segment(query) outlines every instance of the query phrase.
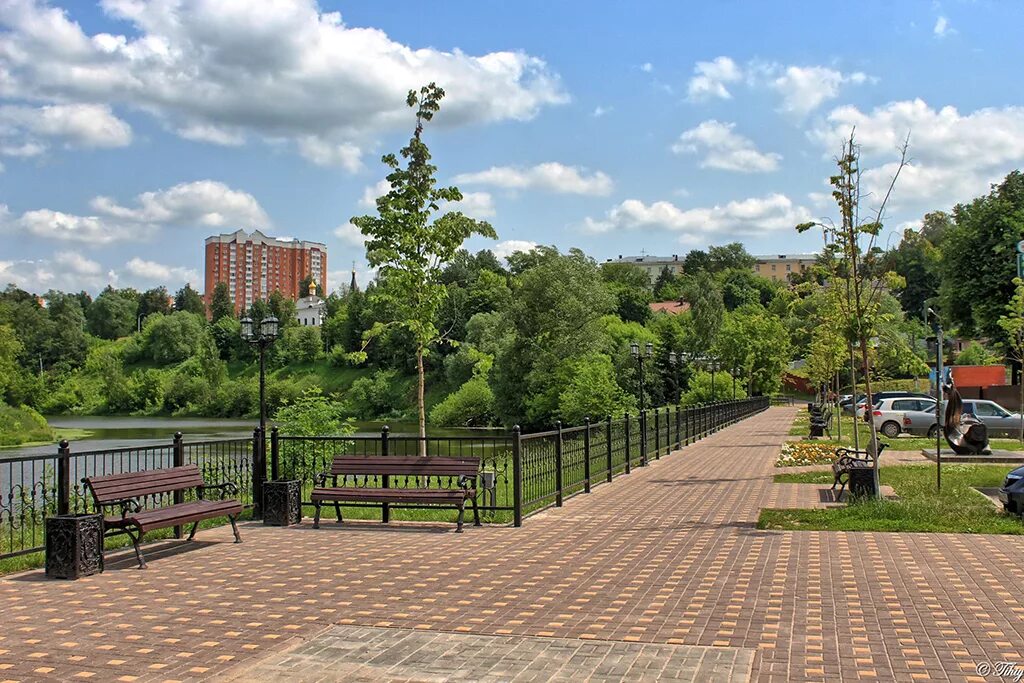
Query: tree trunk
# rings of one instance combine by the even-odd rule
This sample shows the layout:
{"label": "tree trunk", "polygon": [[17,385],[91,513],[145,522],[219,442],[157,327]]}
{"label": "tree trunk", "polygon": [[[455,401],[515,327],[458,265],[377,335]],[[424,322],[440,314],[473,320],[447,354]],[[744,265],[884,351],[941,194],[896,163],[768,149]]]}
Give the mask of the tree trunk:
{"label": "tree trunk", "polygon": [[419,439],[419,453],[422,457],[427,455],[426,433],[425,400],[425,375],[423,359],[423,347],[417,349],[417,359],[418,381],[417,393],[418,407]]}
{"label": "tree trunk", "polygon": [[866,401],[865,416],[870,428],[870,439],[868,448],[874,464],[873,471],[874,484],[876,495],[880,497],[880,487],[878,466],[879,448],[877,433],[871,413],[872,407],[872,397],[869,362],[868,357],[867,338],[861,335],[859,346],[864,372]]}

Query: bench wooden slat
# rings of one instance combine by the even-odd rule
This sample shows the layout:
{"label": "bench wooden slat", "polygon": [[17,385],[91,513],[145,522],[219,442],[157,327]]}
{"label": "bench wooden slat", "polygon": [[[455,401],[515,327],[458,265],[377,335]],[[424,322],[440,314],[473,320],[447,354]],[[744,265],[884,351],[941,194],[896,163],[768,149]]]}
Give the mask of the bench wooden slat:
{"label": "bench wooden slat", "polygon": [[204,481],[198,466],[193,464],[174,468],[88,477],[84,480],[97,502],[102,504],[154,494],[170,492],[202,486]]}
{"label": "bench wooden slat", "polygon": [[415,476],[473,476],[479,473],[481,459],[473,457],[421,456],[336,456],[332,462],[330,473],[335,476],[358,474],[372,475]]}
{"label": "bench wooden slat", "polygon": [[415,502],[437,500],[445,501],[467,499],[475,496],[475,489],[414,489],[392,488],[326,487],[324,488],[315,488],[312,493],[311,501],[340,501]]}

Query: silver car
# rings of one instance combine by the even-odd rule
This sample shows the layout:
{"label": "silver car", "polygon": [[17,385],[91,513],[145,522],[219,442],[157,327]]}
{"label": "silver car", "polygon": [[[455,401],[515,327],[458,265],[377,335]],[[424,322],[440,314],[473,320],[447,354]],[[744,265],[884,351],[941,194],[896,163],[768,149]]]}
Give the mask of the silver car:
{"label": "silver car", "polygon": [[935,404],[934,398],[907,396],[909,397],[885,398],[877,401],[872,408],[871,416],[876,429],[886,437],[894,438],[900,435],[904,430],[904,420],[907,413],[921,413],[929,408],[933,408]]}
{"label": "silver car", "polygon": [[987,428],[990,436],[1018,436],[1021,425],[1021,415],[1017,413],[1011,413],[993,401],[972,399],[963,401],[963,413],[973,413]]}
{"label": "silver car", "polygon": [[902,429],[903,433],[918,436],[927,436],[930,438],[934,438],[939,427],[936,423],[934,401],[931,406],[924,410],[912,411],[905,411],[902,416]]}

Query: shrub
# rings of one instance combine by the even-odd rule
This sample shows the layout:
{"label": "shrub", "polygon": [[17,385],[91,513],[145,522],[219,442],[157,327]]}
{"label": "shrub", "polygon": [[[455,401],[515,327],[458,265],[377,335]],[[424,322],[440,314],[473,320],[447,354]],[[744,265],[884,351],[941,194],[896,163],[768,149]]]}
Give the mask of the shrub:
{"label": "shrub", "polygon": [[342,418],[342,405],[323,395],[320,387],[309,387],[295,399],[281,406],[273,415],[273,420],[283,434],[290,436],[306,436],[347,435],[355,432],[351,419]]}
{"label": "shrub", "polygon": [[433,408],[430,413],[430,421],[433,425],[455,427],[476,427],[489,426],[495,424],[494,396],[484,377],[475,377],[464,383],[456,392],[451,394]]}
{"label": "shrub", "polygon": [[401,385],[396,382],[397,374],[394,370],[377,370],[369,377],[361,377],[354,382],[345,396],[346,411],[360,419],[372,419],[392,414],[402,406],[400,390]]}
{"label": "shrub", "polygon": [[567,386],[563,389],[558,398],[558,410],[560,418],[568,425],[582,424],[584,418],[600,419],[609,415],[618,414],[635,407],[634,399],[623,391],[616,381],[614,368],[611,359],[606,355],[593,354],[571,364],[570,378]]}
{"label": "shrub", "polygon": [[[689,389],[681,397],[681,404],[688,405],[710,402],[714,400],[729,400],[733,398],[733,378],[728,372],[720,371],[715,373],[714,390],[714,395],[712,395],[712,387],[711,374],[705,371],[699,371],[691,379]],[[742,382],[737,378],[735,398],[745,398],[747,394]]]}

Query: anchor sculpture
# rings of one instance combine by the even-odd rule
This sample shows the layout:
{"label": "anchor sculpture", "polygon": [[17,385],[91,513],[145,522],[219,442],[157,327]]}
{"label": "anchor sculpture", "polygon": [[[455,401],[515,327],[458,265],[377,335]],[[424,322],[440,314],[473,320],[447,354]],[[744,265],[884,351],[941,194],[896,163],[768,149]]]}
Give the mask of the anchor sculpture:
{"label": "anchor sculpture", "polygon": [[947,399],[945,411],[943,430],[945,438],[955,453],[959,455],[968,455],[991,454],[991,450],[988,440],[987,428],[973,413],[962,413],[963,402],[952,377],[952,373],[947,370],[943,383]]}

